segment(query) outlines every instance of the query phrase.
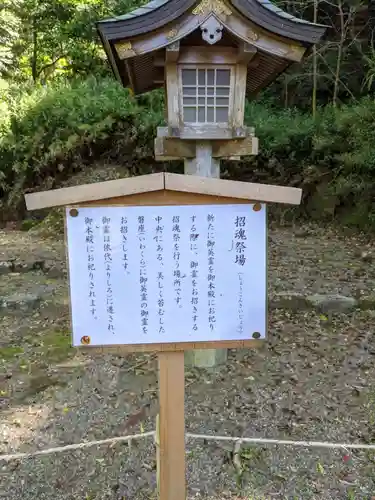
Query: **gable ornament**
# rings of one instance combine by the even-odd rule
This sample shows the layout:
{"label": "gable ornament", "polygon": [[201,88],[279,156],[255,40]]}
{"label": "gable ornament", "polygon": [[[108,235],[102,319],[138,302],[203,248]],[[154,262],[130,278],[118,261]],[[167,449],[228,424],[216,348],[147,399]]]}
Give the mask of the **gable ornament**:
{"label": "gable ornament", "polygon": [[223,33],[223,25],[219,22],[215,16],[210,16],[201,26],[202,36],[203,40],[212,45],[216,43],[222,39]]}

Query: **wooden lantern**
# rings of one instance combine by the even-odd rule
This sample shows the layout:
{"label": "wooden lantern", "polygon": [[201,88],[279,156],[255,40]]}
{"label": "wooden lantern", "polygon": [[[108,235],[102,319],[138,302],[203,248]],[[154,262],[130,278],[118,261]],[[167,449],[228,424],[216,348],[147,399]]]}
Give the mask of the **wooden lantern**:
{"label": "wooden lantern", "polygon": [[155,157],[161,160],[194,158],[197,154],[196,144],[205,141],[211,145],[210,154],[214,159],[227,158],[238,159],[242,156],[258,154],[258,142],[254,135],[254,129],[244,126],[245,98],[254,96],[295,62],[300,62],[310,47],[321,39],[326,27],[300,20],[284,12],[267,0],[156,0],[126,15],[99,22],[98,29],[114,73],[124,86],[129,86],[136,95],[165,85],[167,100],[167,127],[159,127],[155,145]]}

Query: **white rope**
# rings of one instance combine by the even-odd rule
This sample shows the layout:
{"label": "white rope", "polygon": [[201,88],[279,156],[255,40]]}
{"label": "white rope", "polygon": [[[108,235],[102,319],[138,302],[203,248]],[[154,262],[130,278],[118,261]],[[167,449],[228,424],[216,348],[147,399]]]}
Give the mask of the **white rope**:
{"label": "white rope", "polygon": [[313,441],[301,441],[283,440],[273,439],[257,438],[235,437],[194,434],[186,434],[186,437],[194,439],[198,439],[218,441],[229,441],[245,443],[262,444],[287,445],[305,447],[318,447],[336,449],[375,449],[375,444],[369,444],[371,445],[356,443],[350,444]]}
{"label": "white rope", "polygon": [[[206,435],[187,433],[185,438],[218,441],[227,441],[245,443],[283,445],[287,445],[301,447],[316,447],[347,450],[352,449],[375,449],[375,444],[345,443],[337,443],[313,441],[299,441],[272,439],[223,436]],[[0,461],[8,461],[17,459],[28,458],[40,455],[45,455],[90,447],[98,445],[127,441],[129,442],[133,440],[146,438],[155,436],[155,431],[133,435],[117,437],[94,441],[86,442],[41,450],[29,453],[20,453],[0,455]]]}
{"label": "white rope", "polygon": [[117,442],[128,441],[149,437],[155,435],[155,431],[151,431],[145,433],[133,435],[110,438],[102,440],[93,441],[85,442],[77,444],[73,444],[60,447],[51,448],[29,453],[18,453],[12,454],[0,455],[0,461],[9,461],[15,459],[27,458],[36,456],[40,455],[44,455],[63,452],[68,450],[72,450],[81,449],[98,445],[107,444]]}

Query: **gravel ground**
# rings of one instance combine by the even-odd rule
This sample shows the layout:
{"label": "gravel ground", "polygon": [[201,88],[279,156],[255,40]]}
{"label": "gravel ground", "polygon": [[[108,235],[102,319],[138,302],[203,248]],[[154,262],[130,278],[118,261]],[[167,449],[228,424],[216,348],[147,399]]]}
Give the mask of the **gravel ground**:
{"label": "gravel ground", "polygon": [[[313,311],[273,310],[270,315],[269,339],[262,349],[229,351],[229,363],[212,373],[196,369],[186,370],[186,431],[195,433],[302,440],[326,440],[338,442],[375,442],[374,334],[375,312],[371,310],[325,316]],[[155,356],[131,355],[126,357],[77,355],[66,346],[69,328],[65,297],[66,284],[63,278],[53,278],[54,294],[41,307],[21,314],[14,312],[0,318],[1,337],[0,344],[0,453],[23,452],[84,441],[102,439],[123,434],[125,421],[144,404],[157,401],[157,377]],[[371,499],[375,494],[375,452],[356,451],[346,458],[347,451],[277,446],[242,446],[239,455],[241,470],[233,462],[233,445],[189,440],[187,450],[189,498],[216,499]],[[151,438],[127,444],[120,443],[0,463],[0,497],[8,500],[117,499],[155,499],[155,448]],[[353,296],[374,294],[375,269],[371,259],[360,257],[373,251],[371,245],[362,237],[342,237],[332,230],[279,228],[270,231],[270,293],[293,290],[303,294],[336,293]],[[22,233],[0,233],[1,258],[6,260],[15,255],[22,261],[39,256],[41,246],[61,270],[64,252],[61,242],[42,241]],[[0,281],[0,295],[44,287],[51,279],[40,271],[35,281],[30,273],[10,274]],[[153,417],[141,424],[145,432],[154,428]],[[137,425],[131,432],[140,432]]]}

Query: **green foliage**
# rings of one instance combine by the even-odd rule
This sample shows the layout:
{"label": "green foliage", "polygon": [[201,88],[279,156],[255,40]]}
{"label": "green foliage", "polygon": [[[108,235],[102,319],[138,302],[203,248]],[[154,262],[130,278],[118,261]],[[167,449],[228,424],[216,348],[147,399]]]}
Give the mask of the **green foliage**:
{"label": "green foliage", "polygon": [[14,1],[4,1],[0,5],[0,74],[4,74],[11,68],[13,61],[12,47],[16,40],[19,29],[19,20],[14,12],[14,7],[18,4],[18,0]]}
{"label": "green foliage", "polygon": [[[98,161],[126,166],[130,174],[147,173],[156,167],[153,157],[153,141],[157,127],[163,120],[164,101],[162,92],[158,91],[135,98],[112,79],[93,79],[56,84],[47,88],[41,87],[25,88],[21,94],[12,87],[3,90],[9,97],[0,128],[0,180],[4,204],[12,210],[23,205],[22,196],[24,190],[38,186],[54,187],[73,174]],[[336,108],[328,107],[320,109],[316,119],[298,109],[277,109],[268,104],[257,102],[247,103],[246,123],[256,127],[256,133],[260,140],[260,156],[238,163],[230,162],[224,166],[231,178],[303,187],[304,192],[303,209],[310,217],[326,218],[341,217],[346,223],[363,227],[375,226],[375,208],[372,201],[375,194],[375,130],[372,125],[375,114],[375,102],[368,97],[357,103]]]}
{"label": "green foliage", "polygon": [[[257,133],[261,141],[261,158],[270,160],[274,158],[277,162],[277,169],[282,168],[283,177],[290,177],[304,168],[313,166],[321,169],[322,173],[330,172],[333,178],[339,174],[358,177],[357,182],[363,175],[363,180],[372,176],[375,168],[375,131],[372,125],[375,114],[375,103],[371,98],[367,97],[356,103],[344,105],[337,109],[329,106],[320,109],[316,121],[312,116],[297,109],[272,110],[259,104],[248,105],[246,116],[248,124],[255,124]],[[276,170],[272,175],[277,175]]]}
{"label": "green foliage", "polygon": [[[163,119],[163,93],[155,92],[135,99],[113,80],[96,28],[97,20],[124,14],[149,0],[2,0],[0,7],[0,216],[23,206],[22,195],[25,189],[40,187],[51,188],[78,171],[96,162],[126,164],[130,174],[150,172],[155,166],[153,159],[153,141],[156,127]],[[374,189],[375,151],[375,133],[372,125],[375,109],[372,99],[362,97],[373,94],[375,69],[373,45],[357,20],[370,14],[364,11],[362,0],[334,0],[317,4],[317,22],[329,26],[328,37],[302,64],[293,66],[262,94],[264,101],[247,104],[246,116],[247,124],[255,126],[261,149],[259,156],[240,163],[228,163],[225,167],[232,178],[299,186],[304,190],[303,208],[310,217],[340,217],[350,225],[375,226]],[[313,21],[314,16],[313,3],[273,1],[291,14]],[[313,93],[321,107],[314,118],[310,117]]]}
{"label": "green foliage", "polygon": [[365,77],[363,83],[363,88],[370,92],[374,87],[375,79],[375,51],[374,47],[370,47],[369,54],[365,54],[364,57],[364,61],[366,65],[366,70]]}
{"label": "green foliage", "polygon": [[247,124],[256,126],[256,133],[260,140],[260,155],[243,166],[229,167],[229,175],[245,179],[271,182],[302,187],[304,191],[304,206],[310,217],[312,205],[321,207],[316,214],[319,218],[339,216],[348,224],[364,227],[375,227],[375,205],[372,201],[375,195],[375,131],[373,124],[375,113],[375,102],[367,96],[357,103],[335,108],[328,106],[319,110],[316,120],[297,109],[278,110],[258,103],[247,104],[246,116]]}
{"label": "green foliage", "polygon": [[13,358],[18,357],[24,352],[23,348],[14,346],[7,346],[9,347],[4,347],[0,348],[0,359],[5,360],[9,360]]}
{"label": "green foliage", "polygon": [[0,138],[0,185],[4,194],[8,195],[8,204],[16,205],[22,190],[44,181],[50,177],[50,185],[96,159],[112,157],[124,158],[130,155],[138,160],[153,153],[149,147],[152,141],[155,128],[162,119],[160,97],[157,93],[147,97],[140,104],[131,96],[129,92],[111,79],[97,80],[93,78],[82,82],[76,82],[72,84],[61,84],[48,88],[38,87],[32,92],[21,97],[18,103],[14,103],[8,114],[8,128]]}
{"label": "green foliage", "polygon": [[52,80],[90,74],[103,75],[110,72],[107,64],[103,64],[104,52],[99,42],[96,30],[96,22],[104,18],[124,13],[143,3],[142,0],[26,0],[11,0],[3,2],[0,6],[0,74],[19,81],[24,81],[30,79],[34,82],[45,83]]}

